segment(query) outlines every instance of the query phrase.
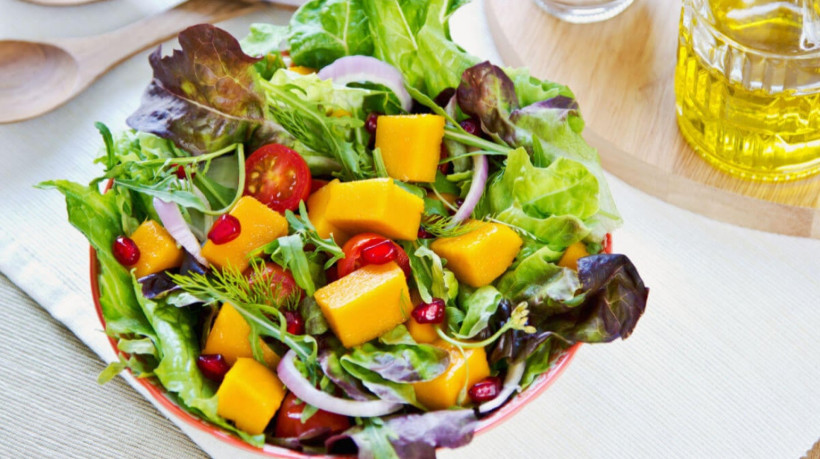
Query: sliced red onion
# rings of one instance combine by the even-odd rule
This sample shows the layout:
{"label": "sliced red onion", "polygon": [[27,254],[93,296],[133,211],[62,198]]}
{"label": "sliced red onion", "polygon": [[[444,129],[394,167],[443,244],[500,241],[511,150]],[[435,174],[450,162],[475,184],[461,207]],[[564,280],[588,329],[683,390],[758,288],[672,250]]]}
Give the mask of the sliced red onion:
{"label": "sliced red onion", "polygon": [[295,351],[289,350],[281,359],[277,369],[278,376],[282,383],[301,400],[322,410],[343,415],[355,417],[373,417],[386,415],[402,409],[402,404],[379,400],[359,401],[338,398],[315,388],[301,373],[294,365]]}
{"label": "sliced red onion", "polygon": [[517,388],[523,376],[526,364],[525,360],[514,363],[508,368],[502,389],[496,398],[484,403],[478,407],[479,413],[484,414],[494,410],[502,405],[512,394]]}
{"label": "sliced red onion", "polygon": [[463,221],[469,218],[482,195],[485,187],[488,176],[488,161],[485,155],[475,155],[473,158],[474,167],[472,181],[470,188],[465,198],[463,203],[452,218],[452,224],[454,225]]}
{"label": "sliced red onion", "polygon": [[373,57],[356,55],[357,56],[346,56],[338,59],[318,72],[318,77],[323,80],[332,79],[334,83],[345,85],[352,82],[369,82],[382,85],[392,90],[399,100],[404,110],[410,112],[413,100],[409,93],[405,88],[403,78],[399,70],[387,63]]}
{"label": "sliced red onion", "polygon": [[201,264],[207,267],[209,264],[207,260],[202,257],[200,244],[185,221],[176,203],[171,202],[167,202],[155,197],[153,200],[153,205],[165,228],[173,238]]}

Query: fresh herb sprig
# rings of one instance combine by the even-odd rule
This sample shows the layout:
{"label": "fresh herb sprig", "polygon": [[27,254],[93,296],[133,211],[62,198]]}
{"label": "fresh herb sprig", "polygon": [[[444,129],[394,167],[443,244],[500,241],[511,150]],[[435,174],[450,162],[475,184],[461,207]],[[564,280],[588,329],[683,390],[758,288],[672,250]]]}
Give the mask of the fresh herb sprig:
{"label": "fresh herb sprig", "polygon": [[509,320],[502,326],[491,336],[484,340],[476,342],[463,341],[464,338],[456,334],[456,337],[449,337],[441,327],[436,327],[436,331],[439,337],[451,344],[465,348],[482,348],[488,346],[497,340],[508,330],[519,330],[531,335],[536,332],[536,328],[528,324],[529,310],[526,302],[521,302],[513,310]]}
{"label": "fresh herb sprig", "polygon": [[[245,318],[252,330],[252,335],[268,336],[281,342],[295,352],[303,362],[315,362],[318,350],[317,341],[309,335],[294,335],[286,331],[286,319],[279,309],[290,307],[296,302],[296,294],[282,298],[277,288],[271,286],[269,282],[252,282],[240,270],[230,267],[220,270],[215,270],[209,274],[193,273],[187,275],[169,274],[172,280],[183,290],[207,302],[229,303]],[[252,264],[256,276],[263,276],[264,265],[258,261]],[[254,348],[259,347],[258,340],[250,340]],[[277,321],[273,321],[270,317],[275,317]],[[258,353],[261,357],[261,348]]]}

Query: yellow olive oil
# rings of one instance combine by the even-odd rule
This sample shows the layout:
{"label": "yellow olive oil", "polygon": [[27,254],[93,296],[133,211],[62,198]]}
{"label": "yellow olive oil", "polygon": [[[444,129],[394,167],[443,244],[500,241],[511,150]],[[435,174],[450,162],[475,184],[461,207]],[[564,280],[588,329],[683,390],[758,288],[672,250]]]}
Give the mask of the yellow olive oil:
{"label": "yellow olive oil", "polygon": [[679,48],[675,82],[678,122],[683,135],[696,151],[715,167],[732,175],[747,179],[769,181],[795,180],[820,172],[820,44],[812,34],[820,35],[820,25],[805,23],[803,7],[819,9],[820,2],[803,0],[773,2],[760,0],[685,0],[680,26]]}

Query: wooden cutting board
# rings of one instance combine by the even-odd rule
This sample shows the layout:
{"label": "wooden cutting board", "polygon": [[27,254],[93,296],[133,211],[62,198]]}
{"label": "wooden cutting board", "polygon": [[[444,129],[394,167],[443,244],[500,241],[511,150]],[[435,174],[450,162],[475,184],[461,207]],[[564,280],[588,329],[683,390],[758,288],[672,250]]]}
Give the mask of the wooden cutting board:
{"label": "wooden cutting board", "polygon": [[740,180],[712,168],[692,150],[680,134],[676,123],[673,81],[676,59],[678,26],[681,3],[677,0],[638,0],[621,15],[601,23],[579,25],[562,22],[545,13],[531,0],[485,0],[486,16],[498,50],[506,65],[529,67],[535,76],[567,84],[576,93],[587,127],[583,136],[598,149],[605,169],[633,186],[670,203],[715,219],[759,230],[820,239],[820,176],[790,183],[772,184]]}

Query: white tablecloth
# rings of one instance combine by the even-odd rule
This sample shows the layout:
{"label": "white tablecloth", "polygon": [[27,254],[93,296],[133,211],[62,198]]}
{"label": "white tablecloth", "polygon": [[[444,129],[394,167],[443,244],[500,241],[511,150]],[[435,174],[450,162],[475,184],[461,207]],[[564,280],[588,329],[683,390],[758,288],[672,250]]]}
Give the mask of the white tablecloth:
{"label": "white tablecloth", "polygon": [[[584,346],[562,377],[544,394],[507,423],[475,439],[466,449],[442,452],[441,457],[779,457],[801,457],[820,436],[820,338],[820,242],[758,232],[716,222],[665,204],[613,178],[609,180],[627,224],[615,234],[615,250],[630,255],[651,289],[648,309],[631,339],[606,346]],[[93,311],[88,284],[88,249],[83,239],[66,221],[63,201],[57,193],[35,190],[31,185],[49,178],[67,178],[85,183],[100,172],[91,162],[101,143],[92,123],[99,120],[118,130],[136,106],[150,75],[145,52],[122,64],[69,104],[39,119],[0,127],[0,300],[5,314],[0,323],[0,432],[0,457],[39,456],[135,456],[178,457],[206,453],[221,457],[232,455],[218,444],[191,431],[193,443],[120,379],[99,388],[94,381],[104,365],[87,348],[104,360],[113,358]],[[14,0],[0,0],[0,38],[40,38],[90,34],[110,30],[169,6],[169,0],[112,0],[76,8],[42,8]],[[474,53],[497,61],[480,4],[471,4],[456,16],[453,26],[456,39]],[[251,21],[285,21],[289,13],[273,10],[222,24],[230,31],[242,37]]]}

